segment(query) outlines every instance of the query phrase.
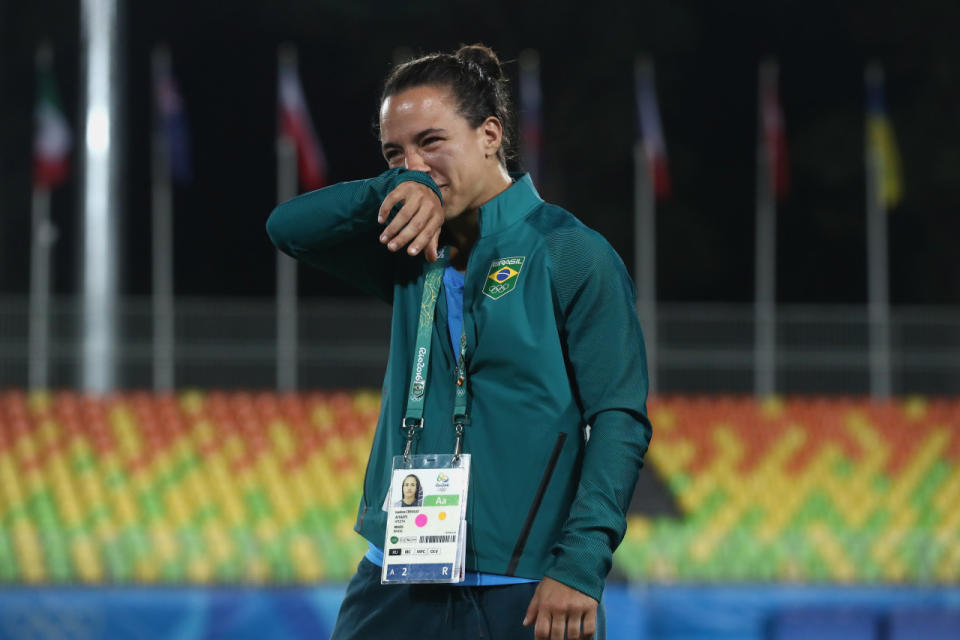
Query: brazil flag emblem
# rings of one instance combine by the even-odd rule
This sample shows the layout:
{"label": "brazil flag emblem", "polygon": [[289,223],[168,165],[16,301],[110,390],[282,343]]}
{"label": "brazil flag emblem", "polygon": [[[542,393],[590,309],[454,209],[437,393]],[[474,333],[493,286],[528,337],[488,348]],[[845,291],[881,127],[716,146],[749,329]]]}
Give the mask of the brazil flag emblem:
{"label": "brazil flag emblem", "polygon": [[483,293],[492,299],[498,299],[515,288],[525,258],[524,256],[497,259],[492,262],[483,289]]}

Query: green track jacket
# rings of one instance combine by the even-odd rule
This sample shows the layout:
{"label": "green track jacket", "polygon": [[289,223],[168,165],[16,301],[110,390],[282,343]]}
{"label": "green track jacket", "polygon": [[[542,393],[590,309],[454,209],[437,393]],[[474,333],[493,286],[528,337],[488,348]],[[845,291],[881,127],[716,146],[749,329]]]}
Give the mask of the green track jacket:
{"label": "green track jacket", "polygon": [[[539,579],[546,575],[599,600],[616,549],[626,529],[625,515],[652,432],[646,413],[647,375],[642,333],[634,310],[634,288],[619,257],[605,239],[563,209],[543,202],[526,174],[480,209],[480,235],[469,257],[465,276],[464,302],[470,422],[464,436],[464,452],[472,454],[466,570]],[[355,529],[374,544],[383,547],[386,515],[381,508],[389,487],[392,457],[403,452],[406,434],[401,428],[408,390],[426,263],[422,257],[390,252],[378,242],[377,212],[384,198],[403,180],[419,181],[441,194],[426,173],[394,168],[375,178],[342,183],[299,196],[275,208],[266,226],[275,245],[290,256],[333,274],[393,304],[391,346],[383,388],[381,412],[367,470]],[[445,296],[440,293],[435,314],[424,414],[425,425],[416,447],[417,453],[452,453],[456,442],[452,421],[455,387],[455,358],[448,334]]]}

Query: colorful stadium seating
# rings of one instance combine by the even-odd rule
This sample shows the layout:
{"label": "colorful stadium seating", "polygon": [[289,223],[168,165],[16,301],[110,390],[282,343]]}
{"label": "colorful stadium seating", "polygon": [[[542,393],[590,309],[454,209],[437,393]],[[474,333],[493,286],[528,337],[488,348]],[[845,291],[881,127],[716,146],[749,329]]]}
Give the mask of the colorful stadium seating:
{"label": "colorful stadium seating", "polygon": [[745,581],[945,584],[960,581],[960,401],[912,399],[879,403],[858,399],[794,398],[757,403],[752,398],[694,397],[664,397],[650,403],[655,435],[646,461],[668,484],[684,516],[679,519],[633,517],[616,561],[628,577],[641,580],[696,582]]}
{"label": "colorful stadium seating", "polygon": [[15,391],[0,393],[0,581],[32,584],[130,582],[144,583],[301,582],[346,578],[367,545],[352,529],[380,398],[369,393],[325,393],[303,394],[188,392],[177,396],[134,393],[103,398],[87,397],[70,392],[30,395]]}
{"label": "colorful stadium seating", "polygon": [[[40,584],[85,583],[299,583],[348,579],[367,544],[352,530],[379,402],[372,392],[268,393],[186,391],[177,395],[137,392],[97,398],[72,392],[38,393],[0,392],[0,583]],[[860,399],[793,398],[759,403],[749,398],[676,396],[651,400],[654,435],[647,462],[669,487],[683,515],[679,518],[631,516],[626,539],[614,559],[619,570],[631,579],[665,582],[785,581],[791,582],[944,584],[960,580],[960,400],[907,400],[876,404]]]}

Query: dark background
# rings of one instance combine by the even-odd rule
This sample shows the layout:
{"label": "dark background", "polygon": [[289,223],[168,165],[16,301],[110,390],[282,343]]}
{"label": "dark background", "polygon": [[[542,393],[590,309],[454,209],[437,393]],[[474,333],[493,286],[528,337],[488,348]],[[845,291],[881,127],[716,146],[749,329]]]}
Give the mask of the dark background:
{"label": "dark background", "polygon": [[[544,103],[543,196],[569,209],[608,238],[632,271],[632,150],[635,128],[632,75],[634,53],[649,52],[654,58],[674,195],[658,207],[658,285],[661,300],[746,302],[753,298],[753,267],[757,64],[768,55],[778,57],[793,187],[778,216],[778,298],[781,302],[860,303],[866,299],[863,69],[874,58],[885,64],[889,108],[904,165],[905,199],[890,217],[891,299],[895,304],[956,304],[960,298],[960,266],[954,248],[960,235],[960,54],[960,3],[933,0],[822,2],[797,1],[582,3],[263,0],[129,2],[122,7],[125,115],[122,286],[125,294],[150,293],[149,187],[150,51],[155,44],[167,42],[190,121],[196,178],[176,191],[176,287],[179,295],[269,296],[274,288],[274,254],[262,226],[275,201],[274,137],[277,45],[291,41],[299,50],[301,74],[316,130],[325,147],[332,181],[370,177],[385,169],[372,130],[381,81],[398,46],[422,53],[480,41],[496,49],[509,76],[516,79],[518,52],[531,46],[541,52]],[[34,49],[43,36],[52,40],[60,94],[75,136],[79,137],[79,1],[1,0],[0,21],[0,294],[27,292]],[[78,292],[78,178],[77,172],[54,194],[53,216],[60,232],[56,248],[55,288],[58,293]],[[304,295],[349,293],[322,274],[301,272]]]}

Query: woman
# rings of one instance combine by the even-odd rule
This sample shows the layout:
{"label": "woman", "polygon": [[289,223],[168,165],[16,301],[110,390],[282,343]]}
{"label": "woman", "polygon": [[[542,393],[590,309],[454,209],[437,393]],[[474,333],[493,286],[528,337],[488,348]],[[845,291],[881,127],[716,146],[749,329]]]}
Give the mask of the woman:
{"label": "woman", "polygon": [[[390,356],[383,389],[380,419],[372,447],[355,528],[371,546],[348,587],[333,638],[491,637],[495,638],[604,637],[603,606],[598,606],[613,554],[625,531],[625,514],[651,433],[645,406],[647,386],[642,337],[634,309],[634,288],[620,259],[605,240],[562,209],[542,201],[528,176],[506,170],[512,120],[503,72],[492,50],[470,45],[452,54],[432,54],[396,67],[386,80],[379,115],[381,148],[389,169],[376,178],[338,184],[285,202],[272,213],[266,227],[275,245],[291,256],[332,273],[393,304]],[[451,418],[459,385],[466,385],[468,405],[462,450],[471,454],[465,582],[459,585],[380,585],[380,568],[386,519],[382,506],[390,484],[391,460],[411,442],[416,453],[450,453],[458,440]],[[442,285],[429,334],[429,358],[415,348],[426,270],[442,259]],[[430,366],[422,392],[423,428],[402,430],[412,372]]]}
{"label": "woman", "polygon": [[395,507],[417,507],[422,506],[422,488],[419,478],[413,474],[409,474],[404,479],[401,486],[402,499],[395,502]]}

